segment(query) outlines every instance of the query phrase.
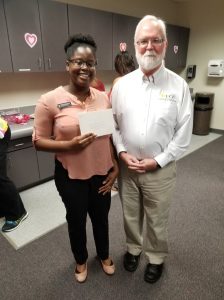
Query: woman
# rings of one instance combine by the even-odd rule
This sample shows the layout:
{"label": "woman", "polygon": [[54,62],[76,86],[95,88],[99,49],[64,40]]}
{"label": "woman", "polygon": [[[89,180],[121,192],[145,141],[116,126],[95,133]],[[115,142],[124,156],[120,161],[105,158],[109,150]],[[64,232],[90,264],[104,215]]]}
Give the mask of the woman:
{"label": "woman", "polygon": [[104,84],[99,78],[95,77],[91,84],[92,87],[99,90],[100,91],[104,91],[105,93],[105,86]]}
{"label": "woman", "polygon": [[134,60],[132,56],[133,55],[130,55],[128,51],[120,50],[120,51],[116,56],[114,60],[114,64],[115,70],[118,76],[113,80],[112,86],[108,94],[108,97],[111,98],[111,95],[114,84],[123,76],[135,70],[136,69],[135,66]]}
{"label": "woman", "polygon": [[11,136],[11,132],[10,128],[5,120],[0,117],[0,217],[5,217],[5,222],[2,228],[2,232],[9,232],[16,229],[21,223],[23,221],[28,217],[28,214],[24,207],[22,200],[14,184],[7,175],[7,152]]}
{"label": "woman", "polygon": [[86,222],[87,214],[89,214],[93,227],[93,231],[97,254],[99,258],[103,269],[106,274],[111,275],[115,272],[115,267],[113,262],[109,255],[108,217],[111,201],[111,188],[115,179],[118,174],[118,167],[113,150],[113,147],[109,136],[96,137],[93,133],[81,135],[79,126],[78,113],[89,111],[102,110],[110,108],[110,103],[105,93],[98,91],[90,86],[96,74],[96,45],[91,36],[78,34],[70,38],[66,43],[64,48],[67,56],[66,67],[70,77],[68,85],[59,87],[54,90],[42,95],[35,109],[35,117],[33,139],[36,149],[55,153],[55,183],[66,209],[66,216],[71,247],[76,262],[75,277],[78,282],[85,282],[87,275],[87,262],[88,254],[86,246]]}
{"label": "woman", "polygon": [[[109,99],[111,96],[112,90],[115,83],[123,76],[135,70],[135,65],[133,57],[129,53],[128,51],[120,50],[120,51],[116,56],[114,62],[114,66],[116,71],[118,75],[119,76],[115,78],[112,84],[112,86],[108,95]],[[113,191],[118,191],[118,185],[117,180],[116,180],[112,188]]]}
{"label": "woman", "polygon": [[135,70],[135,65],[133,57],[127,52],[129,51],[119,51],[121,52],[117,54],[114,61],[114,66],[116,71],[118,75],[119,76],[114,79],[112,87],[113,87],[116,82],[123,76]]}

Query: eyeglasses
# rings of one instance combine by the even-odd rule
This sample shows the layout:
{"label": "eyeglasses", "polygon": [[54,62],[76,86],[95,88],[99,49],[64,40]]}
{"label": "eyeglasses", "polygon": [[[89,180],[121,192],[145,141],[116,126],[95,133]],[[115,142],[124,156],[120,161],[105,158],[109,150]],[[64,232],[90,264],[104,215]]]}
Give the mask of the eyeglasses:
{"label": "eyeglasses", "polygon": [[152,46],[160,46],[164,41],[164,39],[162,38],[154,38],[150,39],[146,39],[140,40],[136,42],[138,46],[140,46],[142,48],[146,48],[148,46],[149,42],[150,42]]}
{"label": "eyeglasses", "polygon": [[97,62],[95,61],[85,61],[78,59],[72,59],[67,61],[72,64],[72,65],[76,67],[81,68],[85,65],[88,68],[94,68],[97,64]]}

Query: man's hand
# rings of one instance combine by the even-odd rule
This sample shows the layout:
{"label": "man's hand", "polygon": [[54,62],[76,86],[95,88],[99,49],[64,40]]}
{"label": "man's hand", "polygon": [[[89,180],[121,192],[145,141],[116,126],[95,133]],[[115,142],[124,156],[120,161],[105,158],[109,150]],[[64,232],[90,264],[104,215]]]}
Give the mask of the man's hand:
{"label": "man's hand", "polygon": [[131,155],[126,152],[122,152],[118,154],[120,155],[119,156],[126,164],[128,166],[132,165],[134,163],[138,163],[139,161],[137,158],[132,155]]}
{"label": "man's hand", "polygon": [[139,160],[139,163],[137,164],[131,164],[133,165],[128,168],[134,170],[139,173],[143,173],[148,172],[146,171],[152,172],[158,169],[159,167],[159,166],[155,159],[147,158],[145,159]]}
{"label": "man's hand", "polygon": [[159,167],[159,166],[155,159],[149,158],[147,158],[140,160],[133,156],[125,152],[121,152],[120,154],[120,158],[125,162],[129,169],[130,169],[137,172],[138,173],[144,173],[148,171],[154,171],[158,169]]}

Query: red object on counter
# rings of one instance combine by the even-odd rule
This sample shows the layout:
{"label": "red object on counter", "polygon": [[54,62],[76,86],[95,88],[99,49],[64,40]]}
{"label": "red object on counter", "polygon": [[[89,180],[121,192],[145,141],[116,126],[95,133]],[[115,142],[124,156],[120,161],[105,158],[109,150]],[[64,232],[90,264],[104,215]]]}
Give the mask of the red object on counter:
{"label": "red object on counter", "polygon": [[4,118],[7,122],[11,123],[20,124],[25,124],[30,120],[30,116],[27,114],[18,114],[14,115],[5,115]]}

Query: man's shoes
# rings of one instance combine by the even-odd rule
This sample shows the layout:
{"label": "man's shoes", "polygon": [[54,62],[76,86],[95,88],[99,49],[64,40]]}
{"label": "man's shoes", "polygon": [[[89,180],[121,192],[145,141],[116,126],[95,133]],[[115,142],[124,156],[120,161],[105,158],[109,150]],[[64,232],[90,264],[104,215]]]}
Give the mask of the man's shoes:
{"label": "man's shoes", "polygon": [[133,255],[128,252],[126,252],[126,254],[124,256],[123,264],[125,269],[130,272],[134,272],[137,268],[138,267],[141,253],[140,254],[136,256],[137,255]]}
{"label": "man's shoes", "polygon": [[76,266],[75,273],[75,277],[76,281],[80,283],[84,283],[86,281],[87,275],[87,264],[85,264],[85,268],[84,271],[80,272],[76,269],[78,268]]}
{"label": "man's shoes", "polygon": [[146,267],[146,269],[144,275],[144,280],[149,283],[154,283],[158,281],[162,274],[163,268],[164,263],[157,265],[159,264],[152,264],[148,263]]}
{"label": "man's shoes", "polygon": [[23,215],[18,219],[14,221],[6,220],[4,226],[3,224],[2,231],[5,232],[9,232],[14,230],[19,227],[22,222],[23,221],[28,217],[28,213],[25,211]]}

